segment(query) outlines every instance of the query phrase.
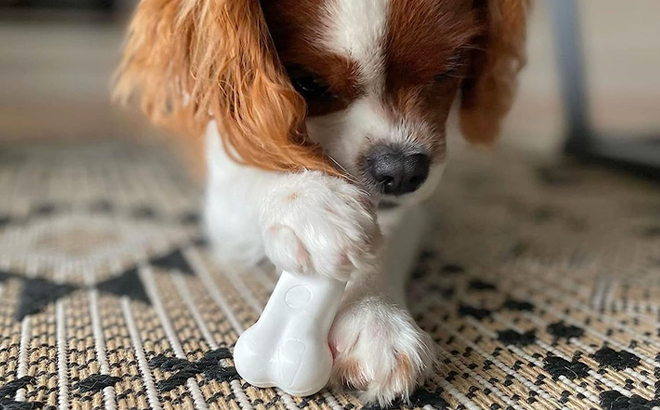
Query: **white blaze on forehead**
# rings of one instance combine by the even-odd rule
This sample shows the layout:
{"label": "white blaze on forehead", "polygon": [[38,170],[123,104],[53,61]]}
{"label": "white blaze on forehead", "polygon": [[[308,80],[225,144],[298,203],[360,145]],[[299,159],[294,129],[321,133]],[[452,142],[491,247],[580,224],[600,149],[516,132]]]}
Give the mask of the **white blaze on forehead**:
{"label": "white blaze on forehead", "polygon": [[326,27],[323,36],[323,44],[332,52],[346,56],[357,64],[359,68],[360,80],[366,84],[362,85],[381,87],[384,83],[384,44],[387,28],[387,24],[389,0],[331,0],[327,2],[326,11],[328,15]]}
{"label": "white blaze on forehead", "polygon": [[[346,57],[356,65],[358,82],[361,89],[360,96],[345,109],[327,115],[316,117],[308,117],[306,121],[309,136],[323,147],[335,161],[355,176],[363,175],[365,171],[360,168],[360,155],[366,155],[371,147],[380,143],[395,144],[411,151],[422,151],[429,148],[420,141],[430,141],[437,131],[429,124],[417,117],[408,118],[401,112],[394,112],[385,104],[386,57],[385,50],[390,2],[392,0],[326,0],[324,25],[319,32],[320,47],[331,53]],[[428,180],[415,194],[408,195],[408,199],[433,189],[434,181],[438,179],[442,169],[435,166]]]}
{"label": "white blaze on forehead", "polygon": [[386,72],[386,56],[385,51],[390,0],[328,0],[325,5],[324,27],[320,33],[321,46],[326,48],[329,52],[344,56],[357,65],[357,80],[363,91],[359,98],[352,102],[347,109],[321,118],[308,119],[308,129],[312,138],[328,149],[336,160],[349,169],[356,161],[359,152],[378,142],[390,142],[413,146],[415,137],[426,136],[430,133],[429,127],[420,121],[412,122],[402,118],[393,118],[383,103],[384,99]]}

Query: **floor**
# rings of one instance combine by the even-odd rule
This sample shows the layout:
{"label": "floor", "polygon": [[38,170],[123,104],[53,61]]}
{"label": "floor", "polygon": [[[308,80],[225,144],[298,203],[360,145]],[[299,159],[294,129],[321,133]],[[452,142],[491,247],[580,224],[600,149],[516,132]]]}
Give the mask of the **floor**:
{"label": "floor", "polygon": [[[117,140],[100,141],[4,144],[0,157],[0,404],[9,408],[32,409],[287,409],[355,410],[364,407],[353,393],[330,389],[302,400],[273,389],[257,389],[240,380],[232,364],[232,346],[239,334],[257,319],[277,279],[271,267],[263,266],[241,274],[218,267],[199,230],[197,205],[200,193],[186,178],[180,165],[158,145]],[[432,214],[423,249],[408,288],[409,306],[420,326],[431,334],[440,360],[428,382],[411,396],[411,404],[396,402],[392,408],[439,409],[554,409],[651,410],[660,406],[660,336],[660,192],[656,186],[605,170],[553,164],[504,151],[494,153],[456,152],[462,160],[448,170],[437,196],[429,204]]]}

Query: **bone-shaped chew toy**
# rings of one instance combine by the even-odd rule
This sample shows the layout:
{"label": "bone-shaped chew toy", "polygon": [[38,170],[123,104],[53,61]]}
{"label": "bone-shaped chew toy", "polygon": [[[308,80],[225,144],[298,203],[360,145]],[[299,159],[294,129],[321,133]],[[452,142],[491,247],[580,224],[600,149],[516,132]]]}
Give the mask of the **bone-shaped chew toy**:
{"label": "bone-shaped chew toy", "polygon": [[333,358],[328,343],[328,334],[339,307],[346,283],[330,278],[318,276],[295,276],[287,272],[283,272],[259,320],[239,337],[234,350],[234,360],[236,369],[240,376],[255,387],[277,387],[289,394],[303,396],[314,394],[323,388],[329,380],[333,363]]}

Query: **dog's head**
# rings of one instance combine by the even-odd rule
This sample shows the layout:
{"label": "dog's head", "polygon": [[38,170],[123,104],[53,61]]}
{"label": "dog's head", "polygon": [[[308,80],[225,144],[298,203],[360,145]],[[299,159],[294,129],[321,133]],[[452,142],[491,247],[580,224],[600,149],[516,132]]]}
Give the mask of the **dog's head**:
{"label": "dog's head", "polygon": [[216,119],[225,143],[237,160],[271,170],[318,169],[337,174],[347,172],[365,186],[394,200],[423,197],[433,189],[441,173],[445,155],[445,123],[453,102],[459,94],[462,131],[466,138],[477,143],[489,143],[497,136],[501,119],[511,107],[517,74],[524,63],[525,22],[529,0],[143,0],[134,18],[117,85],[118,95],[126,97],[139,87],[143,108],[152,119],[198,132],[212,119]]}

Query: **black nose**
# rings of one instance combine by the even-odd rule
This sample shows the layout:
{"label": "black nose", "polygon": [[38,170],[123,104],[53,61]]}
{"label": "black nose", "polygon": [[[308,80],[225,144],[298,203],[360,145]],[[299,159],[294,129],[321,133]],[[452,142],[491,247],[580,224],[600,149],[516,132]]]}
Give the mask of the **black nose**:
{"label": "black nose", "polygon": [[386,194],[401,195],[412,192],[418,189],[426,179],[429,172],[430,160],[428,155],[419,153],[406,154],[403,149],[387,145],[380,145],[374,147],[367,153],[366,160],[367,169],[370,176],[379,186],[382,192]]}

